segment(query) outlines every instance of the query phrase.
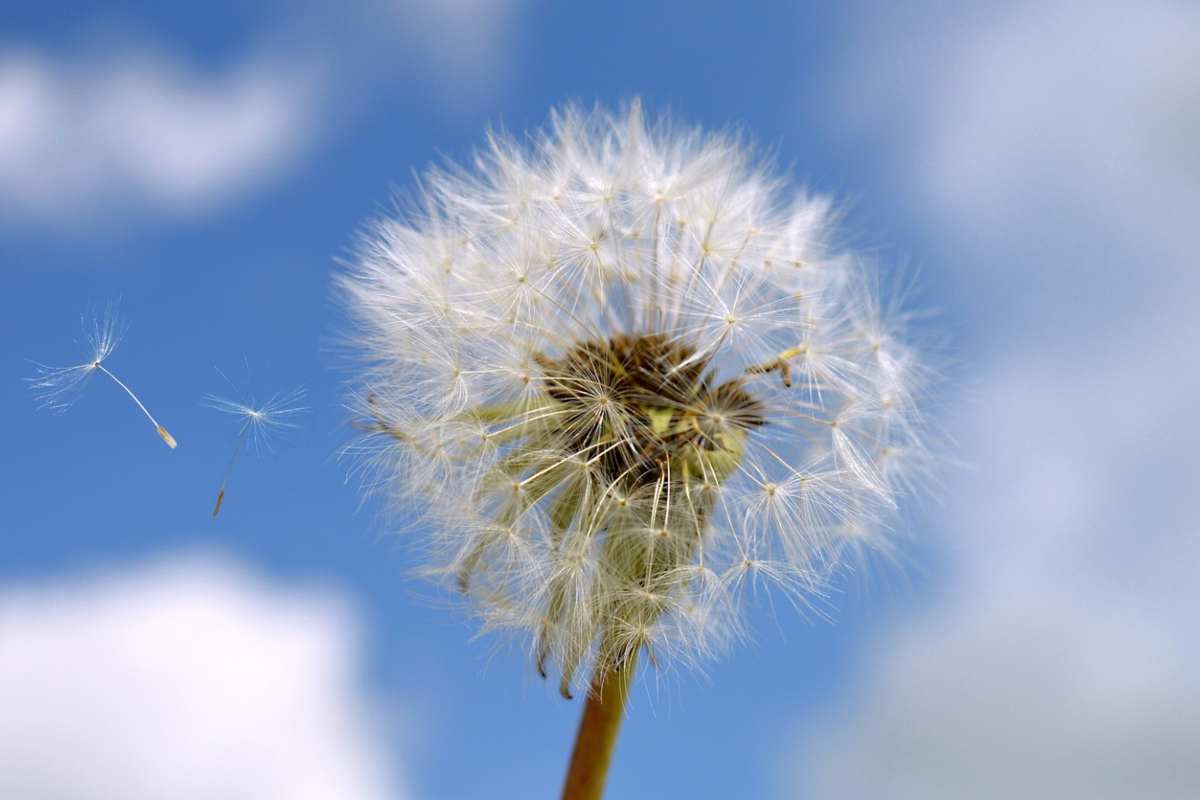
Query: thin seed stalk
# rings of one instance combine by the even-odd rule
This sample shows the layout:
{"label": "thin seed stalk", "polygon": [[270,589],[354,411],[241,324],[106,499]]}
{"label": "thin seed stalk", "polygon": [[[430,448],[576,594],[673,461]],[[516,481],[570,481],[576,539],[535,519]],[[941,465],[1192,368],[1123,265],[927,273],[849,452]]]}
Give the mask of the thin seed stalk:
{"label": "thin seed stalk", "polygon": [[615,667],[607,666],[602,662],[598,664],[579,727],[562,794],[562,800],[599,800],[602,796],[617,737],[636,668],[637,651],[633,650]]}

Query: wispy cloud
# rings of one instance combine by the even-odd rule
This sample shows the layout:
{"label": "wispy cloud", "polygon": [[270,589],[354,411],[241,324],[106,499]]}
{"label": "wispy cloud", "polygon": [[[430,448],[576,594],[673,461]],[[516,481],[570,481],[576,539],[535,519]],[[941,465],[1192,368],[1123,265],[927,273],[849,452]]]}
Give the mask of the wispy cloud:
{"label": "wispy cloud", "polygon": [[[476,100],[480,92],[502,86],[510,76],[516,53],[519,16],[528,3],[523,0],[447,0],[443,2],[427,3],[416,0],[400,0],[369,5],[374,11],[366,16],[366,22],[382,33],[385,40],[392,37],[408,43],[416,52],[416,59],[424,64],[424,72],[430,81],[444,90],[439,100],[453,107],[467,105]],[[392,69],[398,65],[393,56]],[[381,65],[377,57],[376,68],[387,65]]]}
{"label": "wispy cloud", "polygon": [[[979,469],[962,475],[948,505],[949,527],[973,543],[960,554],[994,564],[998,551],[984,548],[989,537],[1006,542],[1003,549],[1031,556],[1016,543],[1026,537],[1037,550],[1075,530],[1074,548],[1085,549],[1111,533],[1118,539],[1135,520],[1163,519],[1162,496],[1137,476],[1153,476],[1159,487],[1169,485],[1168,466],[1181,473],[1194,426],[1179,424],[1189,408],[1186,398],[1200,386],[1200,362],[1179,357],[1200,345],[1194,307],[1200,286],[1192,209],[1200,206],[1200,182],[1187,179],[1199,167],[1192,144],[1200,135],[1200,113],[1192,100],[1200,95],[1200,58],[1184,33],[1200,26],[1200,10],[1186,4],[1145,3],[1138,10],[1065,2],[981,8],[949,21],[936,14],[906,20],[907,27],[874,29],[864,37],[879,60],[860,61],[847,80],[861,86],[859,97],[890,96],[885,110],[840,106],[864,137],[896,133],[880,161],[898,198],[913,186],[929,199],[911,222],[956,241],[954,272],[964,282],[973,351],[962,354],[980,383],[959,408],[955,423]],[[923,29],[936,48],[906,45],[913,29]],[[1030,482],[1052,498],[1048,506],[1026,492]],[[980,504],[994,504],[997,514],[979,515]]]}
{"label": "wispy cloud", "polygon": [[1193,454],[1200,445],[1192,399],[1200,389],[1200,364],[1184,355],[1200,347],[1194,311],[1200,288],[1192,208],[1200,207],[1200,167],[1194,143],[1200,135],[1200,61],[1190,35],[1200,24],[1200,12],[1188,3],[1150,2],[1138,5],[1026,2],[946,9],[935,4],[874,17],[851,56],[834,103],[838,120],[865,151],[880,154],[876,167],[913,224],[950,243],[965,318],[973,321],[965,360],[975,383],[951,419],[965,457],[975,468],[951,478],[936,526],[945,531],[955,570],[940,604],[881,644],[854,710],[808,732],[802,782],[814,796],[1109,798],[1136,796],[1184,798],[1200,792],[1194,737],[1200,717],[1200,658],[1193,611],[1200,597],[1190,573],[1200,553],[1195,534]]}
{"label": "wispy cloud", "polygon": [[305,149],[315,134],[314,110],[321,94],[315,73],[266,58],[248,60],[225,70],[201,70],[168,53],[144,47],[69,59],[29,48],[0,48],[0,220],[72,224],[119,209],[186,214],[205,209],[275,177]]}
{"label": "wispy cloud", "polygon": [[1200,685],[1195,678],[1195,653],[1169,628],[1132,613],[1103,594],[1059,593],[1041,586],[1014,601],[976,604],[886,640],[868,657],[878,665],[851,715],[813,735],[799,776],[815,797],[914,800],[1030,798],[1036,800],[1125,800],[1129,798],[1184,800],[1198,796],[1200,761],[1196,753],[1196,732],[1200,727]]}
{"label": "wispy cloud", "polygon": [[343,126],[371,107],[373,94],[382,87],[406,89],[428,106],[462,111],[504,88],[517,52],[517,17],[524,4],[516,0],[455,0],[437,3],[364,1],[336,6],[319,5],[266,25],[247,54],[226,64],[202,65],[164,43],[125,39],[101,48],[96,41],[79,51],[0,41],[0,225],[33,224],[56,229],[84,229],[104,224],[119,212],[145,219],[195,216],[269,184],[296,166],[321,138],[334,132],[333,118]]}
{"label": "wispy cloud", "polygon": [[99,574],[0,588],[0,783],[0,797],[102,798],[198,800],[219,797],[388,799],[407,797],[393,765],[394,756],[374,725],[360,681],[363,655],[358,620],[346,605],[330,593],[291,588],[263,579],[223,559],[187,557]]}
{"label": "wispy cloud", "polygon": [[1192,34],[1200,25],[1200,12],[1195,5],[1156,0],[1137,5],[1061,1],[961,6],[950,10],[937,3],[882,9],[858,38],[842,80],[834,82],[830,98],[841,131],[857,138],[856,147],[881,156],[878,164],[917,221],[974,250],[971,269],[993,288],[1000,282],[1009,290],[1035,272],[1056,291],[1018,298],[1026,305],[1056,303],[1064,286],[1109,271],[1141,276],[1135,291],[1169,277],[1158,265],[1194,246],[1191,209],[1200,203],[1200,158],[1194,143],[1200,136],[1200,56]]}

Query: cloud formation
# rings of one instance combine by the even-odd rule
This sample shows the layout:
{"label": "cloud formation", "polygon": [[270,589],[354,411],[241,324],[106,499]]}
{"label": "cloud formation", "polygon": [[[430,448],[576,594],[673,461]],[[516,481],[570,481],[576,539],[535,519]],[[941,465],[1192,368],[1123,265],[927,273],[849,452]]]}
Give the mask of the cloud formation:
{"label": "cloud formation", "polygon": [[976,250],[970,267],[991,287],[1027,284],[1033,272],[1055,292],[1018,298],[1028,306],[1056,304],[1071,284],[1115,270],[1123,276],[1141,275],[1131,289],[1156,286],[1164,279],[1160,262],[1194,246],[1191,209],[1200,203],[1200,161],[1194,143],[1200,136],[1200,55],[1192,34],[1200,25],[1200,8],[1192,4],[1153,0],[1137,5],[1060,0],[1024,3],[968,5],[949,10],[938,4],[882,10],[851,50],[848,67],[829,98],[845,128],[883,156],[881,165],[919,221]]}
{"label": "cloud formation", "polygon": [[205,800],[218,797],[384,800],[406,797],[371,718],[360,682],[362,652],[358,623],[346,605],[330,594],[287,588],[220,559],[188,557],[115,572],[0,588],[0,771],[0,796],[8,798]]}
{"label": "cloud formation", "polygon": [[71,222],[119,207],[183,214],[206,209],[280,174],[311,142],[315,132],[313,113],[320,96],[316,75],[269,59],[252,59],[222,71],[210,72],[191,67],[176,57],[146,48],[94,55],[70,61],[34,50],[10,47],[0,51],[0,221]]}
{"label": "cloud formation", "polygon": [[526,4],[523,0],[445,0],[433,4],[417,0],[403,0],[385,4],[377,10],[378,18],[394,27],[394,34],[414,45],[420,52],[420,59],[429,65],[428,71],[447,91],[439,99],[451,105],[468,105],[478,97],[479,92],[496,86],[508,76],[513,58],[519,13]]}
{"label": "cloud formation", "polygon": [[1028,798],[1032,800],[1123,800],[1140,797],[1167,800],[1194,799],[1200,784],[1200,759],[1196,751],[1196,731],[1200,729],[1200,686],[1194,677],[1195,657],[1167,628],[1134,615],[1102,595],[1055,594],[1042,589],[1026,594],[1019,603],[981,604],[900,634],[868,657],[879,666],[855,714],[810,740],[803,779],[816,788],[813,797],[913,800]]}
{"label": "cloud formation", "polygon": [[183,217],[202,213],[268,184],[294,167],[329,130],[329,118],[352,118],[379,88],[400,81],[425,102],[451,109],[467,108],[506,82],[515,53],[516,17],[523,4],[514,0],[452,0],[436,3],[364,1],[335,7],[317,3],[259,33],[260,44],[241,59],[221,66],[200,66],[162,44],[124,40],[117,46],[75,52],[0,42],[0,224],[35,223],[44,227],[78,229],[107,222],[115,212],[130,212],[144,218]]}
{"label": "cloud formation", "polygon": [[[967,277],[968,318],[978,322],[970,357],[980,383],[959,408],[954,423],[977,470],[960,474],[948,505],[948,529],[968,538],[962,559],[995,565],[1005,551],[1022,564],[1050,544],[1053,559],[1090,549],[1115,532],[1109,547],[1134,540],[1124,535],[1138,520],[1159,522],[1136,539],[1142,548],[1156,529],[1179,529],[1163,515],[1173,507],[1160,501],[1190,463],[1188,447],[1200,438],[1180,422],[1200,381],[1200,364],[1178,358],[1200,344],[1194,313],[1200,273],[1191,267],[1200,256],[1188,210],[1200,206],[1200,182],[1186,179],[1200,165],[1189,143],[1200,137],[1200,111],[1187,100],[1200,95],[1200,58],[1183,33],[1200,27],[1200,10],[1186,4],[1148,2],[1136,10],[1065,2],[1006,5],[945,19],[935,13],[887,31],[904,41],[912,28],[926,27],[937,47],[911,47],[876,30],[863,37],[880,59],[861,62],[850,73],[865,95],[891,98],[879,110],[843,109],[867,137],[886,130],[898,134],[882,161],[899,194],[911,185],[930,199],[914,222],[958,240],[967,263],[956,265]],[[1133,554],[1122,551],[1122,568]],[[1068,538],[1068,550],[1053,547]]]}
{"label": "cloud formation", "polygon": [[1200,134],[1200,60],[1188,34],[1200,25],[1200,11],[1188,3],[1150,2],[1139,5],[1028,2],[882,16],[863,36],[842,83],[858,91],[838,94],[837,111],[863,142],[877,143],[881,169],[920,225],[952,241],[967,309],[973,386],[950,420],[970,469],[951,478],[937,526],[947,534],[955,571],[942,603],[879,646],[855,709],[806,735],[801,784],[814,797],[1181,798],[1200,795],[1196,732],[1200,727],[1200,643],[1193,612],[1200,600],[1193,574],[1200,551],[1190,506],[1200,434],[1188,421],[1200,383],[1200,364],[1181,356],[1200,347],[1194,309],[1200,286],[1191,208],[1200,207],[1200,173],[1194,143]]}

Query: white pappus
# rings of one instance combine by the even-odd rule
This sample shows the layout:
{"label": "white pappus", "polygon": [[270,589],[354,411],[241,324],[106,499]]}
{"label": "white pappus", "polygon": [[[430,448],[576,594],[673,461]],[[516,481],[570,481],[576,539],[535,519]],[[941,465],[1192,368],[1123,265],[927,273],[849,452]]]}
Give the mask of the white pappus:
{"label": "white pappus", "polygon": [[61,412],[70,408],[90,378],[98,372],[103,373],[128,395],[154,427],[157,434],[169,448],[175,449],[178,441],[159,423],[129,386],[103,364],[116,349],[126,329],[111,303],[103,313],[81,318],[81,324],[91,355],[87,362],[65,367],[53,367],[34,362],[38,374],[28,379],[42,407]]}
{"label": "white pappus", "polygon": [[495,133],[469,166],[431,170],[407,213],[374,221],[339,284],[355,324],[349,340],[359,358],[353,403],[366,435],[355,444],[377,490],[425,509],[433,568],[474,598],[485,628],[525,632],[539,672],[556,665],[566,697],[588,667],[599,679],[644,648],[654,660],[664,652],[690,659],[716,651],[738,635],[742,590],[774,583],[800,603],[814,597],[847,554],[889,547],[890,517],[928,459],[923,411],[933,373],[911,340],[905,312],[880,299],[874,274],[834,241],[835,213],[829,200],[803,194],[785,199],[783,182],[734,134],[709,133],[664,121],[649,125],[636,102],[620,114],[567,106],[527,143]]}

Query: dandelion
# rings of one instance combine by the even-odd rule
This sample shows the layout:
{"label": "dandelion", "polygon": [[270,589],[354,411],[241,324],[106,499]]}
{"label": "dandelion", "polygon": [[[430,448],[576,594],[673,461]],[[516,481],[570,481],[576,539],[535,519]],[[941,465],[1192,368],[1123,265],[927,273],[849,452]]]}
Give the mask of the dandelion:
{"label": "dandelion", "polygon": [[782,195],[783,184],[735,135],[706,133],[664,122],[649,126],[636,103],[620,114],[566,108],[526,144],[496,133],[468,167],[432,170],[408,215],[375,221],[340,284],[356,323],[352,341],[362,360],[354,406],[366,435],[356,444],[373,476],[371,488],[425,509],[432,569],[470,597],[485,630],[511,631],[526,641],[538,672],[557,672],[561,693],[569,699],[588,674],[588,697],[563,796],[598,798],[639,654],[658,665],[670,656],[690,663],[720,652],[745,633],[739,620],[747,597],[774,591],[802,608],[820,600],[824,583],[846,559],[869,548],[889,552],[891,520],[914,478],[906,469],[928,465],[924,408],[932,374],[913,342],[905,314],[880,300],[870,270],[834,241],[834,208],[822,197]]}
{"label": "dandelion", "polygon": [[296,419],[308,411],[307,407],[298,405],[306,394],[304,389],[298,388],[288,392],[274,395],[264,403],[257,403],[251,398],[248,404],[211,395],[205,398],[207,405],[214,409],[237,417],[241,422],[231,456],[223,475],[212,513],[214,519],[218,516],[224,501],[227,485],[234,467],[247,444],[256,452],[270,448],[270,438],[282,429],[297,427]]}
{"label": "dandelion", "polygon": [[91,318],[81,317],[81,325],[91,353],[90,359],[84,363],[66,367],[51,367],[35,362],[37,374],[29,380],[41,407],[61,412],[66,411],[78,398],[90,378],[98,372],[107,376],[129,396],[154,427],[156,432],[169,448],[176,449],[176,439],[159,423],[133,391],[103,364],[116,349],[126,328],[111,304],[102,314]]}

